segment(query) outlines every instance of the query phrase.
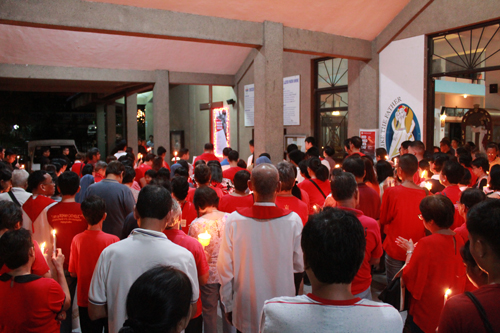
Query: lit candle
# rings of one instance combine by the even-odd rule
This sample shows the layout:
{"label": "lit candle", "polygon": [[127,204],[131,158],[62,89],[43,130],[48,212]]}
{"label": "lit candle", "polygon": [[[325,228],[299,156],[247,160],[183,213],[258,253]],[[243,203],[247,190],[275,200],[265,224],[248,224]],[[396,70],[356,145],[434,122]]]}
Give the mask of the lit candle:
{"label": "lit candle", "polygon": [[211,235],[206,232],[208,231],[205,231],[205,232],[198,235],[198,240],[201,244],[201,245],[205,247],[209,245],[210,243]]}
{"label": "lit candle", "polygon": [[149,147],[148,149],[147,147],[147,152],[150,152],[151,151],[151,147]]}
{"label": "lit candle", "polygon": [[176,158],[178,154],[177,151],[174,151],[174,155]]}
{"label": "lit candle", "polygon": [[394,164],[396,167],[398,163],[398,159],[396,157],[394,160]]}
{"label": "lit candle", "polygon": [[427,183],[426,181],[425,186],[429,191],[432,189],[432,183],[428,182]]}
{"label": "lit candle", "polygon": [[335,167],[336,168],[340,168],[340,164],[336,164]]}
{"label": "lit candle", "polygon": [[25,165],[24,164],[20,166],[21,169],[25,169]]}
{"label": "lit candle", "polygon": [[19,160],[20,156],[18,154],[17,156],[17,164],[19,164]]}
{"label": "lit candle", "polygon": [[53,242],[53,251],[56,255],[57,252],[56,243],[56,229],[54,229],[52,230]]}
{"label": "lit candle", "polygon": [[447,289],[444,296],[444,302],[445,304],[448,298],[451,294],[452,293],[451,289]]}
{"label": "lit candle", "polygon": [[385,159],[388,160],[389,158],[388,154],[387,156],[386,154]]}
{"label": "lit candle", "polygon": [[140,153],[137,154],[137,158],[138,160],[142,159],[142,154]]}
{"label": "lit candle", "polygon": [[425,170],[424,169],[421,175],[421,178],[425,179],[427,176],[427,171]]}
{"label": "lit candle", "polygon": [[46,242],[43,242],[40,247],[40,249],[42,253],[42,254],[46,254],[45,253]]}

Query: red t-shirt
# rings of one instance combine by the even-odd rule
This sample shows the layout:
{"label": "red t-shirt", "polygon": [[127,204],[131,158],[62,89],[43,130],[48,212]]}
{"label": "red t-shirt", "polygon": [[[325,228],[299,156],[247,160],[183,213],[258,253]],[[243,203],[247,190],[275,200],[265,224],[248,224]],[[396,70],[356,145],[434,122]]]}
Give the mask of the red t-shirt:
{"label": "red t-shirt", "polygon": [[237,166],[235,167],[231,167],[223,171],[223,178],[229,179],[233,182],[235,174],[240,171],[243,171],[247,169],[245,169]]}
{"label": "red t-shirt", "polygon": [[376,220],[380,219],[380,211],[381,207],[380,196],[375,190],[364,183],[358,184],[359,198],[359,203],[357,209],[362,210],[363,214]]}
{"label": "red t-shirt", "polygon": [[291,210],[298,214],[302,221],[303,225],[305,225],[308,219],[309,213],[309,209],[307,205],[301,200],[300,200],[294,196],[282,196],[278,195],[275,202],[278,207],[286,209]]}
{"label": "red t-shirt", "polygon": [[309,211],[310,207],[310,201],[308,193],[299,187],[301,194],[301,199],[305,204],[306,202],[306,204],[308,208]]}
{"label": "red t-shirt", "polygon": [[135,181],[140,184],[140,178],[141,180],[144,176],[146,171],[152,169],[152,167],[144,163],[139,166],[139,167],[135,169],[136,173]]}
{"label": "red t-shirt", "polygon": [[0,332],[35,332],[60,333],[60,325],[56,319],[57,314],[61,312],[65,299],[65,294],[61,286],[54,280],[50,278],[40,278],[34,275],[18,276],[13,284],[11,279],[4,281],[0,281]]}
{"label": "red t-shirt", "polygon": [[418,169],[418,171],[414,174],[413,178],[413,182],[418,185],[424,180],[426,179],[421,178],[420,175],[420,169]]}
{"label": "red t-shirt", "polygon": [[[458,332],[473,332],[478,333],[487,332],[477,309],[468,296],[462,294],[449,299],[443,309],[439,323],[439,333]],[[500,326],[499,306],[500,294],[500,284],[491,284],[483,286],[472,292],[484,308],[488,320],[493,328],[497,330]]]}
{"label": "red t-shirt", "polygon": [[[321,181],[317,179],[305,179],[304,181],[300,182],[297,186],[301,189],[305,191],[309,196],[309,214],[315,214],[314,207],[316,205],[318,209],[323,207],[325,199],[331,191],[330,184],[330,180]],[[317,187],[311,182],[314,181],[322,191],[323,194],[319,191]]]}
{"label": "red t-shirt", "polygon": [[461,236],[465,244],[467,242],[468,238],[468,230],[466,224],[467,223],[463,223],[462,225],[457,228],[454,229],[454,231],[457,235]]}
{"label": "red t-shirt", "polygon": [[355,295],[365,291],[370,287],[372,279],[370,260],[373,258],[380,258],[383,254],[382,244],[380,230],[379,226],[376,220],[364,215],[362,211],[343,207],[338,207],[341,209],[353,213],[360,221],[365,231],[366,246],[364,259],[361,266],[352,283],[351,288],[352,295]]}
{"label": "red t-shirt", "polygon": [[194,160],[193,165],[199,160],[205,160],[203,161],[208,162],[214,160],[215,160],[219,161],[219,157],[218,159],[214,154],[210,153],[204,153],[200,155]]}
{"label": "red t-shirt", "polygon": [[243,196],[227,194],[222,197],[219,203],[219,211],[230,213],[234,212],[238,207],[251,207],[254,203],[254,199],[252,194],[247,195]]}
{"label": "red t-shirt", "polygon": [[196,218],[197,218],[197,213],[195,207],[193,203],[188,201],[183,201],[185,202],[181,204],[182,213],[181,218],[186,221],[185,223],[185,227],[182,227],[182,221],[181,224],[182,231],[187,234],[188,233],[191,222]]}
{"label": "red t-shirt", "polygon": [[108,246],[120,240],[117,236],[105,233],[103,231],[93,230],[86,230],[74,237],[71,246],[71,251],[69,263],[69,272],[76,273],[78,280],[77,290],[78,306],[83,307],[88,307],[88,293],[93,273],[101,252]]}
{"label": "red t-shirt", "polygon": [[[198,241],[198,240],[185,234],[182,230],[167,229],[163,231],[169,240],[178,245],[185,248],[191,252],[195,260],[198,276],[202,276],[208,273],[209,267],[203,247]],[[195,318],[201,315],[202,311],[201,297],[199,297],[197,304],[197,310],[195,316],[192,318]]]}
{"label": "red t-shirt", "polygon": [[[194,202],[193,201],[194,196],[196,189],[196,188],[189,188],[187,198],[186,196],[186,201]],[[220,188],[211,186],[209,187],[214,190],[217,194],[220,200],[221,200],[224,195],[223,191]]]}
{"label": "red t-shirt", "polygon": [[461,195],[462,191],[461,191],[459,186],[457,185],[452,185],[447,187],[442,191],[435,194],[440,194],[445,196],[449,198],[455,206],[460,200]]}
{"label": "red t-shirt", "polygon": [[79,175],[80,179],[82,177],[82,173],[83,167],[86,165],[80,161],[75,161],[71,168],[71,171],[74,172]]}
{"label": "red t-shirt", "polygon": [[394,187],[389,187],[384,191],[379,223],[384,226],[384,232],[387,235],[383,243],[383,247],[389,256],[396,260],[405,261],[406,257],[406,251],[399,247],[395,242],[399,235],[407,240],[412,239],[414,243],[418,242],[421,238],[425,236],[425,229],[422,222],[418,216],[420,213],[419,205],[421,201],[426,195],[425,190],[409,188],[401,185]]}
{"label": "red t-shirt", "polygon": [[473,172],[472,168],[466,167],[466,169],[470,172],[471,176],[471,181],[469,185],[469,187],[472,187],[477,181],[477,177]]}
{"label": "red t-shirt", "polygon": [[408,290],[412,296],[409,313],[413,316],[414,322],[425,332],[435,332],[438,325],[445,298],[444,297],[446,290],[450,289],[453,295],[464,293],[465,281],[465,268],[460,253],[460,248],[464,245],[461,237],[454,235],[433,234],[423,238],[415,246],[414,252],[409,262],[405,267],[403,271],[403,279]]}
{"label": "red t-shirt", "polygon": [[[50,269],[42,253],[38,244],[34,239],[33,241],[35,253],[35,258],[33,264],[31,268],[31,273],[35,275],[42,276],[46,274]],[[3,265],[0,269],[0,276],[5,273],[7,273],[11,271],[6,265]]]}
{"label": "red t-shirt", "polygon": [[97,183],[103,180],[104,178],[105,180],[105,176],[100,175],[102,174],[96,173],[94,176],[94,182]]}
{"label": "red t-shirt", "polygon": [[61,202],[51,207],[47,213],[48,221],[51,227],[57,231],[56,236],[56,244],[58,248],[61,248],[62,252],[65,255],[64,268],[66,271],[68,268],[71,251],[71,244],[74,237],[87,229],[87,223],[80,208],[80,204],[75,202]]}
{"label": "red t-shirt", "polygon": [[449,228],[452,230],[453,230],[459,227],[463,224],[465,223],[465,221],[461,214],[460,215],[459,209],[457,204],[455,204],[454,220],[453,225]]}

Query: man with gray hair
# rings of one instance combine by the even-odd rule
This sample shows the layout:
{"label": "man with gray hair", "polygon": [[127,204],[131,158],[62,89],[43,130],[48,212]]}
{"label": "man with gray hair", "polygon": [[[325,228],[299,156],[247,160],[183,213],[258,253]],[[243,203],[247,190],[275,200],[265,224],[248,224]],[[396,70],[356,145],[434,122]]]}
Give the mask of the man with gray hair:
{"label": "man with gray hair", "polygon": [[289,162],[283,161],[277,164],[277,169],[279,174],[279,178],[281,185],[280,190],[276,198],[276,205],[281,208],[289,209],[297,213],[300,217],[302,221],[303,225],[305,225],[307,221],[309,214],[309,209],[306,203],[293,195],[292,190],[295,184],[295,167]]}
{"label": "man with gray hair", "polygon": [[221,300],[224,305],[227,319],[241,332],[258,332],[260,317],[265,300],[279,296],[296,296],[294,279],[301,275],[304,270],[302,254],[300,243],[302,228],[302,221],[296,213],[276,206],[275,202],[277,194],[280,190],[280,183],[277,169],[272,164],[264,163],[258,165],[253,169],[249,185],[254,195],[254,206],[245,208],[239,208],[227,218],[218,259],[217,266],[221,284]]}
{"label": "man with gray hair", "polygon": [[12,172],[12,188],[10,192],[0,194],[0,201],[4,200],[7,201],[13,201],[17,205],[21,207],[29,198],[32,194],[26,191],[29,174],[26,170],[22,169],[17,169]]}

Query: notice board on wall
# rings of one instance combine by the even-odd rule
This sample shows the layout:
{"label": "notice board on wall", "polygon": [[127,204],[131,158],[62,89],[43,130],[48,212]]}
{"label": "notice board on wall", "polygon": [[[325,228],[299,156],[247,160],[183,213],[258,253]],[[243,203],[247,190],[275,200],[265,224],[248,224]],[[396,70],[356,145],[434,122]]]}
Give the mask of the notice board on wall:
{"label": "notice board on wall", "polygon": [[300,125],[300,75],[283,78],[283,126]]}
{"label": "notice board on wall", "polygon": [[251,85],[245,85],[244,88],[244,116],[245,126],[254,126],[254,84],[249,84]]}
{"label": "notice board on wall", "polygon": [[423,113],[424,108],[425,52],[425,35],[414,37],[391,42],[380,54],[380,104],[379,121],[380,135],[379,139],[380,147],[386,148],[390,159],[399,154],[399,147],[403,141],[408,141],[422,140]]}

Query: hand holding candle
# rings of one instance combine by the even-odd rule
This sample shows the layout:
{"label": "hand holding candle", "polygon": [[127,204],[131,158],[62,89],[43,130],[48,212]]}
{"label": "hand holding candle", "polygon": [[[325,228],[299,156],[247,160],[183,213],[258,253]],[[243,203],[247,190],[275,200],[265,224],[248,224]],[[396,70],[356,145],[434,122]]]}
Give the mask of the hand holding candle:
{"label": "hand holding candle", "polygon": [[432,183],[428,182],[425,182],[425,188],[426,188],[430,191],[432,188]]}
{"label": "hand holding candle", "polygon": [[198,236],[198,240],[201,244],[201,245],[205,247],[209,245],[210,243],[211,235],[207,233],[207,231],[203,232],[205,233],[200,233]]}
{"label": "hand holding candle", "polygon": [[447,289],[444,296],[444,302],[445,304],[451,294],[452,293],[451,289]]}
{"label": "hand holding candle", "polygon": [[57,253],[56,240],[56,229],[54,229],[52,230],[53,242],[53,253]]}

